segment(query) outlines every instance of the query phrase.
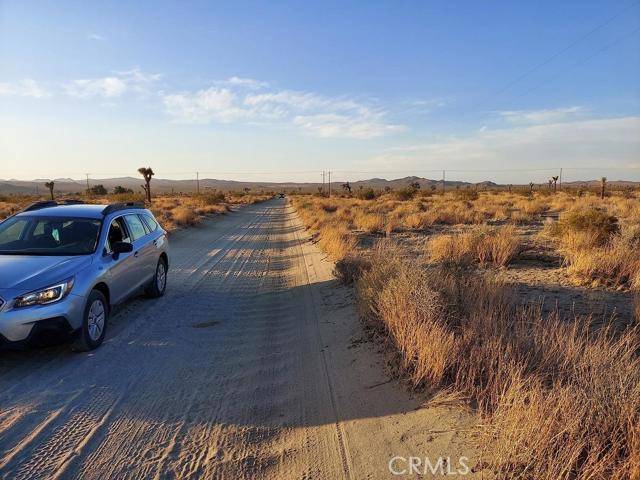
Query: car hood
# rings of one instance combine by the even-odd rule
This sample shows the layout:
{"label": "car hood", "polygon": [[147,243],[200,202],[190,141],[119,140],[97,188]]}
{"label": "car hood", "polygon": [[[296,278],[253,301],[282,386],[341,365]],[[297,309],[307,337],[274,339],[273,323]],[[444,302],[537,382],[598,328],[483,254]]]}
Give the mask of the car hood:
{"label": "car hood", "polygon": [[88,255],[74,256],[48,256],[26,255],[0,255],[0,289],[13,289],[29,291],[49,286],[53,283],[69,278],[92,263],[92,257]]}

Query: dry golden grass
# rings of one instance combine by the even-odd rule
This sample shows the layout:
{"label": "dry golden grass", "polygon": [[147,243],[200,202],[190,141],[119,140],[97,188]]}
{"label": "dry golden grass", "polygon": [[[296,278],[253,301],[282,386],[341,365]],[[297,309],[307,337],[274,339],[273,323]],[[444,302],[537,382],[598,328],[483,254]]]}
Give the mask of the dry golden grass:
{"label": "dry golden grass", "polygon": [[578,282],[583,283],[640,289],[640,224],[628,220],[621,226],[618,218],[601,208],[579,206],[563,213],[557,222],[547,226],[545,234],[556,240],[558,251],[563,257],[569,272]]}
{"label": "dry golden grass", "polygon": [[[240,192],[195,194],[167,195],[155,195],[152,200],[151,205],[147,205],[164,228],[169,231],[198,224],[208,215],[225,213],[229,211],[230,206],[248,204],[266,200],[272,198],[272,194],[255,194]],[[29,196],[0,196],[0,220],[19,211],[31,203],[45,199],[43,197]],[[144,195],[133,193],[111,194],[105,196],[75,196],[70,198],[83,200],[88,203],[105,204],[119,202],[145,202]],[[68,197],[61,197],[62,201]]]}
{"label": "dry golden grass", "polygon": [[508,265],[518,254],[522,247],[518,234],[512,226],[505,226],[501,227],[476,227],[469,231],[458,234],[443,234],[432,237],[428,243],[427,248],[433,261],[446,263],[463,264],[477,263],[482,264],[491,264],[502,267]]}
{"label": "dry golden grass", "polygon": [[588,318],[560,319],[557,313],[542,314],[540,308],[520,306],[509,287],[460,265],[481,264],[508,265],[521,249],[522,241],[513,224],[528,225],[530,231],[538,230],[543,219],[561,214],[559,221],[549,220],[540,241],[552,242],[565,259],[569,273],[582,281],[640,290],[640,211],[638,198],[579,196],[566,193],[529,195],[500,193],[426,195],[383,195],[373,200],[331,199],[329,208],[319,207],[326,199],[307,197],[293,200],[305,223],[318,232],[322,248],[324,234],[334,239],[336,231],[351,243],[359,232],[441,231],[453,225],[462,233],[433,235],[427,244],[428,259],[411,257],[390,239],[379,241],[372,250],[341,249],[335,271],[343,281],[355,281],[360,315],[386,337],[398,354],[399,364],[416,386],[427,386],[466,399],[483,415],[481,439],[489,465],[499,479],[640,479],[640,292],[635,307],[636,324],[621,330],[610,324],[594,323]]}
{"label": "dry golden grass", "polygon": [[415,384],[447,389],[471,400],[485,417],[484,440],[487,461],[500,478],[562,479],[630,478],[639,466],[640,384],[640,332],[636,326],[616,335],[609,327],[596,328],[587,321],[562,322],[553,315],[545,317],[537,309],[517,307],[508,289],[494,281],[454,270],[429,271],[417,268],[415,261],[407,261],[397,249],[387,244],[380,244],[374,250],[370,266],[356,283],[361,314],[385,333],[399,354],[401,365]]}

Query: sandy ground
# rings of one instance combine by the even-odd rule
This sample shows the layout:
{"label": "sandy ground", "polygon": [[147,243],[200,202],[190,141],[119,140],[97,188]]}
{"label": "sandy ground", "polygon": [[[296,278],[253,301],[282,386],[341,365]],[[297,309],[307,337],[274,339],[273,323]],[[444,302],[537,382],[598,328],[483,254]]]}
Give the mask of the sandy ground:
{"label": "sandy ground", "polygon": [[[388,469],[389,459],[399,455],[394,466],[399,472],[408,466],[402,458],[417,456],[435,463],[440,456],[448,457],[454,472],[460,455],[467,457],[469,466],[479,463],[470,432],[475,418],[459,408],[445,405],[424,407],[424,396],[412,396],[407,389],[387,376],[384,356],[367,340],[356,317],[350,290],[335,282],[331,265],[307,237],[292,208],[280,199],[245,207],[221,219],[206,221],[202,226],[176,233],[172,238],[171,272],[167,294],[159,300],[133,299],[113,316],[105,345],[94,352],[74,355],[66,346],[22,352],[0,352],[0,476],[15,479],[64,478],[225,478],[332,479],[395,478]],[[463,478],[481,478],[479,472]]]}

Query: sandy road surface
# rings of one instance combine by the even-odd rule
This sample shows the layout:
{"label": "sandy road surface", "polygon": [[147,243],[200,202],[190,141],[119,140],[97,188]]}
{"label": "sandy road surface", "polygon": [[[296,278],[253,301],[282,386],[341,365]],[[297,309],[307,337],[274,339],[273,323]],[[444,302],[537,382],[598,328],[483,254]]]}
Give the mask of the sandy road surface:
{"label": "sandy road surface", "polygon": [[167,294],[159,300],[136,299],[129,302],[113,317],[105,344],[90,354],[73,354],[65,346],[29,352],[0,352],[0,477],[15,479],[62,478],[337,478],[391,478],[387,463],[393,455],[430,457],[467,455],[473,461],[473,452],[465,449],[465,434],[455,433],[468,426],[469,418],[447,407],[417,408],[421,404],[385,375],[381,356],[363,338],[348,290],[336,284],[331,275],[331,265],[308,239],[294,213],[282,199],[251,206],[172,237],[171,271]]}

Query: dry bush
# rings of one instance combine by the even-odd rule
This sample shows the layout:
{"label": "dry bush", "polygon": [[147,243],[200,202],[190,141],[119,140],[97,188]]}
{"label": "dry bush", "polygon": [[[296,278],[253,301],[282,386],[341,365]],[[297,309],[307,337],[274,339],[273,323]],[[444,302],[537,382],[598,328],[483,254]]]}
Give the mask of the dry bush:
{"label": "dry bush", "polygon": [[385,231],[385,219],[382,215],[371,213],[358,212],[354,216],[354,224],[357,229],[370,233],[379,233]]}
{"label": "dry bush", "polygon": [[612,236],[619,231],[618,219],[614,216],[608,214],[605,210],[594,208],[576,208],[568,211],[562,214],[557,222],[550,227],[549,235],[560,237],[565,235],[580,232],[588,233],[593,236],[596,243],[602,245],[609,241]]}
{"label": "dry bush", "polygon": [[595,285],[602,284],[615,287],[640,287],[640,225],[625,224],[620,226],[617,218],[600,209],[591,208],[572,210],[560,216],[559,221],[547,228],[547,233],[556,239],[559,252],[563,257],[569,273],[579,282]]}
{"label": "dry bush", "polygon": [[322,228],[319,233],[319,238],[318,242],[322,249],[326,252],[336,261],[342,260],[349,254],[353,252],[357,244],[357,239],[353,234],[343,227],[334,225],[329,225]]}
{"label": "dry bush", "polygon": [[201,206],[206,206],[217,205],[225,202],[226,198],[223,192],[206,192],[208,193],[197,194],[193,196],[193,201]]}
{"label": "dry bush", "polygon": [[433,261],[451,264],[467,264],[471,263],[492,264],[502,267],[507,265],[516,258],[522,248],[519,236],[512,226],[505,226],[496,228],[484,227],[478,227],[468,232],[457,234],[448,234],[435,236],[429,240],[427,247]]}
{"label": "dry bush", "polygon": [[338,206],[335,204],[331,203],[322,203],[321,207],[322,209],[323,210],[328,213],[333,213],[337,211],[338,210]]}
{"label": "dry bush", "polygon": [[172,212],[172,218],[176,225],[181,226],[190,226],[195,225],[200,220],[193,209],[185,206],[180,206],[175,208]]}
{"label": "dry bush", "polygon": [[341,259],[336,262],[334,272],[337,279],[341,282],[348,285],[352,284],[362,276],[363,272],[367,270],[370,266],[370,262],[357,252],[349,252]]}
{"label": "dry bush", "polygon": [[630,478],[638,467],[640,407],[640,332],[636,326],[616,335],[609,327],[597,329],[587,321],[562,322],[554,316],[543,317],[539,309],[516,307],[508,289],[492,280],[454,270],[443,270],[437,273],[415,268],[415,262],[404,260],[397,250],[382,244],[374,249],[370,266],[356,283],[361,315],[388,334],[389,342],[399,351],[401,364],[415,384],[447,389],[467,397],[486,417],[484,435],[488,463],[500,478],[555,479]]}
{"label": "dry bush", "polygon": [[413,230],[423,230],[433,225],[433,219],[431,215],[426,212],[417,212],[408,214],[402,219],[402,225],[406,228]]}

